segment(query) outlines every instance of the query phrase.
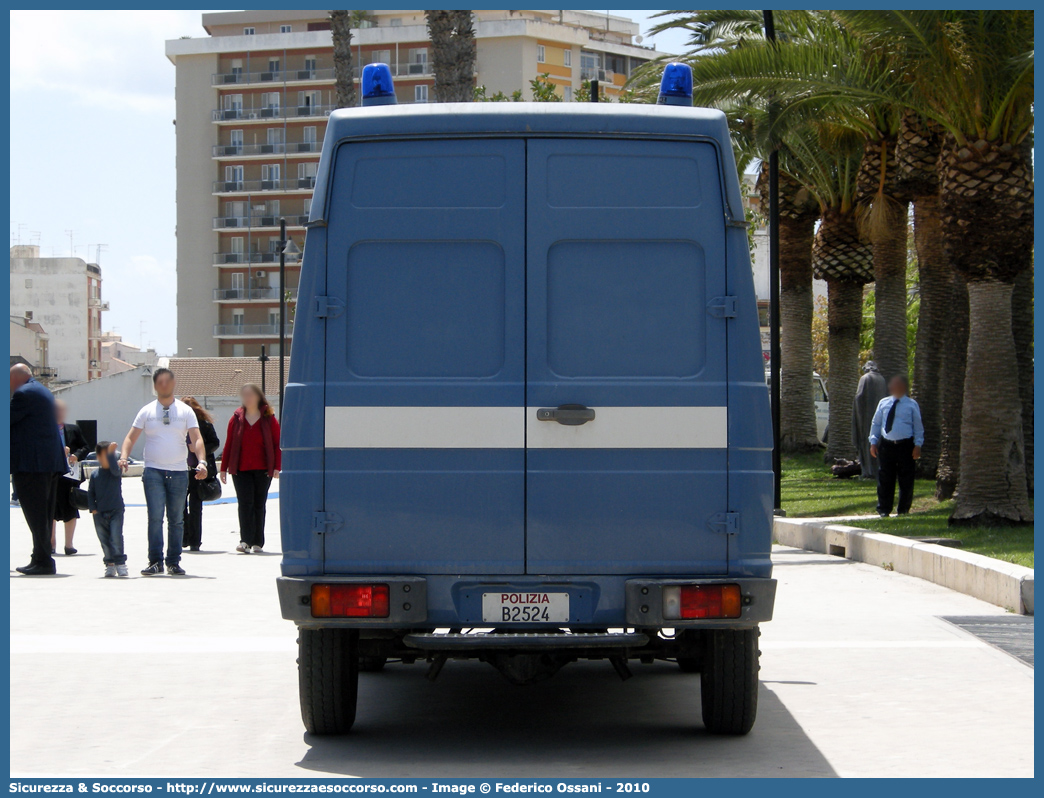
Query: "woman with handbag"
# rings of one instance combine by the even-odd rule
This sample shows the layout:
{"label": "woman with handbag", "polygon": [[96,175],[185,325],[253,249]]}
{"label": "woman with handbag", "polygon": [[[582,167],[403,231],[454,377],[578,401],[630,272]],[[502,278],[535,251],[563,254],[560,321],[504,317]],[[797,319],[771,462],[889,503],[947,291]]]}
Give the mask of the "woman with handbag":
{"label": "woman with handbag", "polygon": [[279,442],[279,424],[270,405],[259,387],[252,383],[246,383],[240,391],[242,406],[237,409],[230,420],[222,458],[220,477],[222,483],[226,483],[226,474],[232,475],[238,501],[241,539],[235,550],[242,553],[261,553],[265,542],[264,533],[266,506],[271,479],[278,478],[281,467],[281,454]]}
{"label": "woman with handbag", "polygon": [[85,478],[79,463],[86,459],[91,449],[78,425],[66,422],[67,406],[63,400],[55,399],[56,418],[65,446],[65,452],[70,469],[69,473],[61,478],[57,487],[55,508],[51,539],[52,554],[56,548],[56,529],[59,522],[64,524],[64,553],[68,556],[76,555],[77,550],[72,543],[79,515],[75,491],[83,491],[79,487]]}
{"label": "woman with handbag", "polygon": [[220,441],[213,423],[213,418],[199,403],[194,397],[186,396],[181,400],[190,407],[196,415],[207,458],[208,477],[202,481],[192,478],[199,461],[190,446],[187,465],[190,472],[187,501],[184,516],[183,547],[189,551],[199,551],[201,547],[202,531],[202,503],[220,497],[220,486],[216,477],[217,470],[214,455],[220,445]]}

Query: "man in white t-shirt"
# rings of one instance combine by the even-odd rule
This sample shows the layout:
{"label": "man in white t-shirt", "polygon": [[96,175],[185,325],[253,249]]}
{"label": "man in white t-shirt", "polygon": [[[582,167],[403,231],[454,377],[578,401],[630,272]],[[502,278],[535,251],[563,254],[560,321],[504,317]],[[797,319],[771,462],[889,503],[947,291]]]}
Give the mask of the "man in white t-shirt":
{"label": "man in white t-shirt", "polygon": [[166,572],[172,576],[184,576],[185,572],[180,565],[183,535],[183,519],[189,479],[187,461],[189,444],[199,460],[194,479],[201,480],[207,477],[206,452],[194,411],[187,405],[174,397],[175,381],[173,373],[168,368],[158,368],[152,374],[157,400],[148,404],[139,411],[123,443],[120,465],[125,471],[129,464],[127,458],[141,434],[145,433],[143,481],[147,505],[149,564],[141,573],[145,576],[161,575],[164,570],[163,541],[163,521],[166,514],[167,532]]}

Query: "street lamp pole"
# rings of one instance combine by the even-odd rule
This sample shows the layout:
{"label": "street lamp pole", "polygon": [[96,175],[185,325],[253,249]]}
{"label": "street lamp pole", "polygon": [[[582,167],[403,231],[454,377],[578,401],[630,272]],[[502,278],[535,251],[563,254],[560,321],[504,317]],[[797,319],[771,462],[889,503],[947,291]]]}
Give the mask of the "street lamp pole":
{"label": "street lamp pole", "polygon": [[[769,154],[769,268],[770,298],[769,320],[770,332],[770,389],[773,436],[773,449],[772,462],[774,478],[774,508],[777,514],[781,514],[781,461],[780,438],[781,429],[780,330],[780,281],[778,226],[779,222],[779,173],[778,148],[773,146]],[[765,36],[768,42],[776,42],[773,10],[764,10],[763,15]],[[773,106],[770,102],[769,115],[770,129],[774,122]]]}
{"label": "street lamp pole", "polygon": [[266,352],[266,345],[262,343],[260,357],[258,358],[261,364],[261,386],[262,394],[266,394],[266,362],[270,359]]}

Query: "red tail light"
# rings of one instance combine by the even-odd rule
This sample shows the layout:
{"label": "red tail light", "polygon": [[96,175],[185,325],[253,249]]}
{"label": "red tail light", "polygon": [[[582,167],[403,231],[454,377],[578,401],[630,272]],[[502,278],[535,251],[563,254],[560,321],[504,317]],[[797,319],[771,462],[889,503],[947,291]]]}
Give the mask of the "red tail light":
{"label": "red tail light", "polygon": [[663,587],[662,600],[663,618],[668,619],[739,618],[741,614],[741,595],[739,586],[734,584],[712,584],[708,585],[682,585]]}
{"label": "red tail light", "polygon": [[312,617],[389,617],[389,587],[385,584],[317,584],[312,586],[310,604]]}

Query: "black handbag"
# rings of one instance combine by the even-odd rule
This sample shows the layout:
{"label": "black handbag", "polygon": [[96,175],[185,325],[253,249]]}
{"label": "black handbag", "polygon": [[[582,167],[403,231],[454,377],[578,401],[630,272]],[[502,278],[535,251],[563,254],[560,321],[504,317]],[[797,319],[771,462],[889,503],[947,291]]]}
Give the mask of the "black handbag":
{"label": "black handbag", "polygon": [[222,494],[222,486],[216,474],[212,474],[197,483],[197,491],[202,501],[207,502],[215,501],[221,498]]}
{"label": "black handbag", "polygon": [[83,511],[88,510],[89,503],[88,500],[88,492],[80,487],[73,486],[70,491],[71,504],[78,510]]}

